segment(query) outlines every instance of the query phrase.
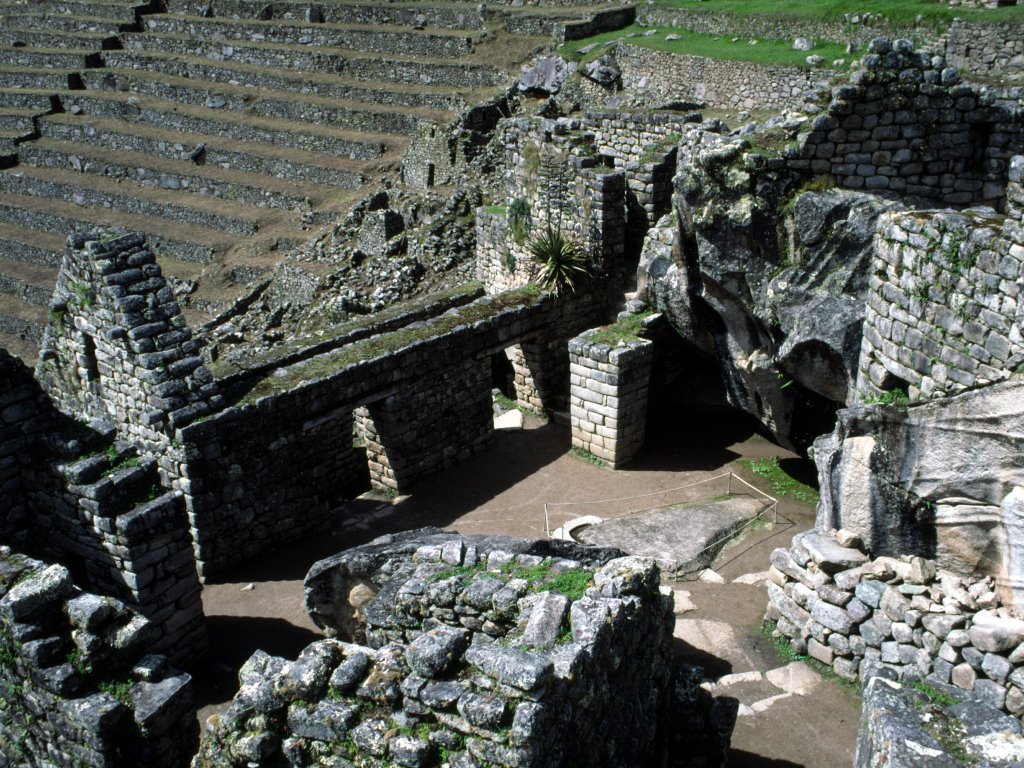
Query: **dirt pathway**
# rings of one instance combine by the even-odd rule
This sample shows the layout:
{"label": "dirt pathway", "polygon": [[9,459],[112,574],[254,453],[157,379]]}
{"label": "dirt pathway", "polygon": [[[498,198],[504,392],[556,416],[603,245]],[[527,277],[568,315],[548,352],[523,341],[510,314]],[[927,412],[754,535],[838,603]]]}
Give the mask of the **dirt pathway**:
{"label": "dirt pathway", "polygon": [[[223,707],[237,689],[237,669],[258,647],[272,654],[294,658],[304,646],[321,635],[303,610],[302,580],[313,561],[389,532],[434,525],[470,534],[487,532],[521,536],[544,535],[544,503],[616,498],[675,488],[732,470],[755,483],[759,482],[736,459],[792,455],[753,434],[749,427],[711,412],[671,424],[648,441],[648,449],[626,469],[612,472],[568,454],[569,436],[567,428],[527,419],[527,430],[498,433],[495,445],[489,452],[418,485],[411,496],[394,500],[359,499],[350,505],[351,511],[368,521],[361,529],[323,535],[273,553],[220,576],[204,588],[204,606],[209,622],[215,660],[197,675],[201,721]],[[740,712],[734,736],[730,766],[816,766],[826,754],[830,764],[850,764],[859,715],[859,698],[807,668],[764,674],[787,664],[758,630],[766,603],[763,583],[755,575],[767,571],[770,551],[813,523],[812,509],[783,501],[777,526],[752,533],[723,552],[713,566],[725,583],[690,581],[670,584],[678,592],[676,642],[679,656],[703,664],[710,680],[720,680],[713,694],[739,698]]]}

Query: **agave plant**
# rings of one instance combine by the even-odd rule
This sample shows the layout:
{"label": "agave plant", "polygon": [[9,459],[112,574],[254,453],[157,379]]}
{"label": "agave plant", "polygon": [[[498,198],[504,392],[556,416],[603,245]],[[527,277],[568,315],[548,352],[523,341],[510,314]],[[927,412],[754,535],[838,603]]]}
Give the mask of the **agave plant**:
{"label": "agave plant", "polygon": [[539,283],[548,290],[559,292],[567,288],[574,292],[576,281],[588,274],[585,254],[579,244],[573,239],[565,236],[560,229],[549,224],[544,231],[538,234],[529,241],[527,249],[540,266]]}

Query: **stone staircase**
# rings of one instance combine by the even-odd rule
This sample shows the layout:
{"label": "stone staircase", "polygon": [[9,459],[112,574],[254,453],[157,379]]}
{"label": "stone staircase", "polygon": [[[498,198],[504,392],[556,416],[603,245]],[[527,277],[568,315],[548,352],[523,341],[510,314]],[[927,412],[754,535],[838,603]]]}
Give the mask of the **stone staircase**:
{"label": "stone staircase", "polygon": [[333,0],[315,5],[289,0],[170,0],[164,5],[97,0],[44,0],[35,3],[0,1],[0,344],[31,361],[48,314],[47,304],[64,240],[70,232],[111,225],[147,232],[191,322],[200,324],[245,292],[287,252],[340,215],[374,181],[395,176],[402,153],[424,124],[447,124],[461,111],[511,83],[516,64],[547,39],[557,24],[590,19],[598,8],[510,8],[488,11],[472,2],[376,4]]}

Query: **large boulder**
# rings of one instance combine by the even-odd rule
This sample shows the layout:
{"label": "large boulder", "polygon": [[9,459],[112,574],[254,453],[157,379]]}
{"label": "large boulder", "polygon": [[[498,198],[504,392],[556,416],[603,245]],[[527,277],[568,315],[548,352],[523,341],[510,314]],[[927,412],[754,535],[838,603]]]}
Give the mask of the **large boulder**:
{"label": "large boulder", "polygon": [[840,411],[834,431],[814,442],[821,492],[817,523],[819,529],[845,528],[859,535],[872,555],[916,554],[936,559],[941,568],[967,576],[997,575],[1004,601],[1021,603],[1012,593],[1024,593],[1024,544],[1017,512],[1022,508],[1024,469],[1020,460],[1020,445],[1024,430],[1024,376],[950,398],[907,405],[864,405]]}
{"label": "large boulder", "polygon": [[876,221],[882,212],[903,207],[898,203],[865,193],[833,189],[801,188],[801,178],[766,158],[770,151],[757,148],[768,142],[795,141],[808,124],[794,120],[776,122],[768,133],[728,137],[706,125],[687,133],[682,143],[674,200],[678,230],[673,239],[664,237],[660,221],[641,257],[637,278],[642,298],[663,314],[684,339],[717,363],[729,403],[755,417],[784,444],[801,449],[833,424],[835,410],[849,402],[855,385]]}
{"label": "large boulder", "polygon": [[576,68],[576,64],[557,56],[544,56],[531,65],[524,65],[521,74],[518,84],[518,89],[522,92],[537,95],[552,95],[558,93],[562,86]]}

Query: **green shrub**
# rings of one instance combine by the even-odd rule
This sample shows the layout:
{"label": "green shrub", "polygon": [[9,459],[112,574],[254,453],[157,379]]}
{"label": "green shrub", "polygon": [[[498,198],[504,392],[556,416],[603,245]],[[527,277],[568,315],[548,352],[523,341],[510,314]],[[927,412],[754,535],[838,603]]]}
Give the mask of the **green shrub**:
{"label": "green shrub", "polygon": [[510,231],[516,243],[520,245],[524,243],[530,232],[531,213],[529,205],[525,199],[521,198],[516,198],[509,207],[507,215]]}

